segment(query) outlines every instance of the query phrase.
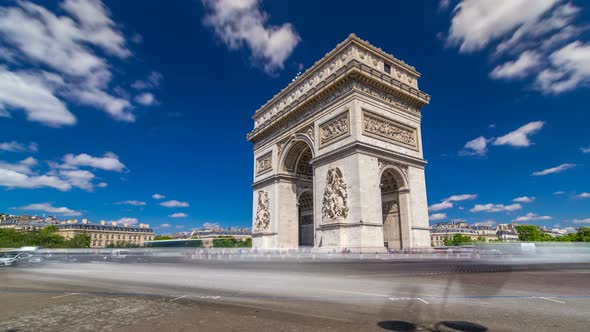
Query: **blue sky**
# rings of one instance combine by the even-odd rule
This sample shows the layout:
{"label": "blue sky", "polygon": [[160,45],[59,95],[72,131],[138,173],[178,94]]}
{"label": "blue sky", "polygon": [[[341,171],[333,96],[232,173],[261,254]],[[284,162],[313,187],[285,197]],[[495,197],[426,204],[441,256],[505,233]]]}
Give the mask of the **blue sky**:
{"label": "blue sky", "polygon": [[421,71],[420,88],[432,96],[431,104],[423,108],[423,141],[431,222],[461,219],[474,223],[528,222],[546,226],[575,227],[590,223],[590,142],[588,105],[590,74],[590,11],[582,1],[539,0],[463,1],[354,2],[330,1],[217,1],[209,0],[147,1],[8,1],[0,6],[0,211],[17,214],[45,213],[68,217],[151,223],[160,232],[188,230],[208,222],[228,226],[251,226],[252,145],[244,138],[253,125],[250,117],[256,109],[352,32],[410,64]]}

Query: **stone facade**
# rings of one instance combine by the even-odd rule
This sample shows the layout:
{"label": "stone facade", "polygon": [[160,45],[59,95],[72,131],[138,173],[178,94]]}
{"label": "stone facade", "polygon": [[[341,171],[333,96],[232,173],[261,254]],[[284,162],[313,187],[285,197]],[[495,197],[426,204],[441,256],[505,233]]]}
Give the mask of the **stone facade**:
{"label": "stone facade", "polygon": [[254,113],[254,129],[246,136],[254,145],[253,224],[253,246],[257,248],[296,248],[308,243],[303,233],[308,234],[310,221],[309,208],[313,210],[313,247],[319,251],[336,251],[348,249],[354,252],[383,252],[386,248],[401,249],[430,247],[427,202],[420,126],[422,106],[428,104],[430,97],[418,89],[419,73],[412,67],[353,35],[351,35]]}

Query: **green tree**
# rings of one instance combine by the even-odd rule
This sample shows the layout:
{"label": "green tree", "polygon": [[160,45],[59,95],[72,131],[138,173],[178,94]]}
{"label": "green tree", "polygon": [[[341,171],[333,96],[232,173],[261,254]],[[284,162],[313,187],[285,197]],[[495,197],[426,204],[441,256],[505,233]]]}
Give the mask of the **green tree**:
{"label": "green tree", "polygon": [[577,235],[577,241],[586,242],[590,242],[590,227],[585,227],[587,226],[583,227],[580,227],[576,235]]}
{"label": "green tree", "polygon": [[545,241],[554,241],[554,239],[551,235],[543,233],[537,226],[533,225],[517,225],[515,227],[519,236],[519,240],[524,241],[532,241],[536,242]]}
{"label": "green tree", "polygon": [[447,246],[458,246],[463,245],[472,244],[473,242],[470,237],[462,234],[454,234],[452,238],[446,238],[444,241],[444,245]]}
{"label": "green tree", "polygon": [[154,238],[155,241],[162,240],[170,240],[174,239],[173,237],[165,235],[156,235]]}

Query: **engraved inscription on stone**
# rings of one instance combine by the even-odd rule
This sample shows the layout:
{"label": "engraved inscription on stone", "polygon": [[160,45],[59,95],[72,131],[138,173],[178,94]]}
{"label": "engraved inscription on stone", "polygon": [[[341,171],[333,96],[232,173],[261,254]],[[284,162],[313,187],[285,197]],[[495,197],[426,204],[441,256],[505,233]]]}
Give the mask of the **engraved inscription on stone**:
{"label": "engraved inscription on stone", "polygon": [[347,112],[325,123],[320,126],[320,144],[324,145],[340,137],[347,135],[349,132],[349,125],[348,112]]}
{"label": "engraved inscription on stone", "polygon": [[256,174],[258,175],[266,172],[272,170],[272,152],[268,152],[268,153],[256,159]]}
{"label": "engraved inscription on stone", "polygon": [[413,148],[417,148],[416,135],[415,129],[406,126],[389,119],[384,118],[380,116],[371,114],[365,111],[363,114],[363,132],[365,134],[397,143],[401,143],[412,147]]}

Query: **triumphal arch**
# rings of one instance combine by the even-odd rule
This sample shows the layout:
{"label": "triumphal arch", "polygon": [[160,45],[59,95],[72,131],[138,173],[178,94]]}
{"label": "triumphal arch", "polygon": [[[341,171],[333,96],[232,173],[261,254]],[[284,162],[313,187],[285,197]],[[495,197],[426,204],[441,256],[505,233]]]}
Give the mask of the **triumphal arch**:
{"label": "triumphal arch", "polygon": [[429,103],[430,96],[418,89],[419,74],[413,67],[352,34],[254,113],[254,128],[247,136],[254,146],[253,219],[253,246],[260,249],[311,247],[318,251],[384,252],[385,248],[400,249],[430,247],[427,202],[421,134],[421,107]]}

